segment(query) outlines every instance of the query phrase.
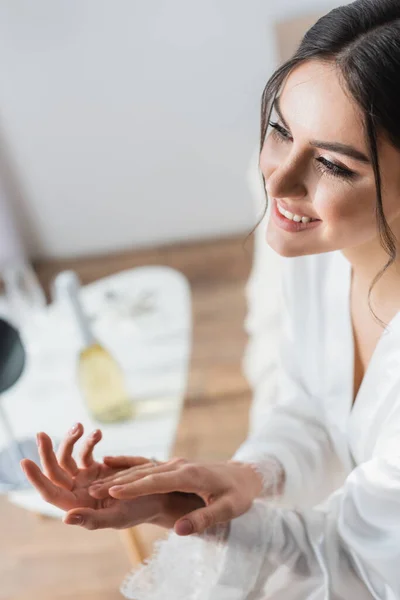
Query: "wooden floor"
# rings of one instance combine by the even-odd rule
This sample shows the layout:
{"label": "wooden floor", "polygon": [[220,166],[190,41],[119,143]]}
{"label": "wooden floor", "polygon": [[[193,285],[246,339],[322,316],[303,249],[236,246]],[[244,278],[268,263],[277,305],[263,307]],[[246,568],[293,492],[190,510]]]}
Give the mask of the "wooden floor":
{"label": "wooden floor", "polygon": [[[72,268],[78,272],[84,284],[117,271],[138,266],[157,264],[170,266],[183,272],[190,281],[193,297],[194,343],[186,402],[177,437],[174,454],[193,459],[228,459],[246,436],[250,393],[241,371],[241,362],[246,340],[243,328],[245,309],[244,286],[249,274],[252,257],[252,239],[246,241],[244,236],[217,241],[168,247],[91,259],[45,262],[37,265],[39,275],[46,289],[54,275],[61,269]],[[0,600],[111,600],[122,599],[118,589],[122,578],[131,567],[117,531],[88,532],[79,528],[67,527],[57,520],[39,518],[8,503],[6,499],[0,496]]]}

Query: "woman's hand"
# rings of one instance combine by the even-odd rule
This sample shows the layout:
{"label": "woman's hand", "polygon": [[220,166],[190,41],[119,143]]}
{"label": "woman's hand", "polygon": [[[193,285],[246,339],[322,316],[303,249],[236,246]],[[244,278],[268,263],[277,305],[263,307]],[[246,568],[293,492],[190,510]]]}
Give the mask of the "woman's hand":
{"label": "woman's hand", "polygon": [[66,524],[80,525],[88,529],[111,528],[122,529],[146,522],[159,524],[164,527],[173,527],[176,519],[195,507],[203,504],[200,499],[194,496],[170,495],[170,497],[154,494],[135,499],[126,500],[109,497],[96,499],[88,493],[88,488],[96,479],[115,475],[123,469],[153,463],[144,457],[130,457],[121,464],[114,460],[114,466],[93,461],[93,449],[102,437],[101,431],[97,430],[88,437],[81,451],[79,468],[72,455],[75,443],[82,437],[84,430],[82,424],[77,424],[67,435],[61,444],[58,459],[55,455],[50,437],[44,433],[37,434],[38,445],[43,471],[32,461],[28,459],[21,460],[21,466],[28,479],[46,501],[67,512],[63,519]]}
{"label": "woman's hand", "polygon": [[[130,500],[153,494],[169,494],[174,491],[189,494],[195,494],[203,500],[204,505],[187,514],[175,523],[175,532],[181,535],[187,535],[193,533],[202,533],[208,528],[218,523],[228,522],[249,510],[254,499],[261,493],[263,485],[262,478],[250,465],[234,461],[207,463],[193,463],[181,458],[176,458],[156,466],[151,463],[144,464],[127,469],[123,472],[115,473],[92,484],[88,491],[94,498],[103,499],[110,497],[121,500]],[[108,465],[121,464],[122,456],[117,459],[105,459]]]}

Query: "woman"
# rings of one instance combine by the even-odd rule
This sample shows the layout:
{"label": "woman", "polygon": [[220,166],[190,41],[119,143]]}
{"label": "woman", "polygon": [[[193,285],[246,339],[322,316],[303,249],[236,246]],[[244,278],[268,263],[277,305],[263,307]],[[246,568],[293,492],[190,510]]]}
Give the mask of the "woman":
{"label": "woman", "polygon": [[277,349],[278,399],[231,461],[196,465],[178,458],[160,465],[140,457],[107,458],[102,465],[93,463],[91,450],[100,437],[99,431],[86,442],[80,471],[72,457],[73,444],[84,433],[80,424],[66,439],[57,462],[46,434],[38,434],[45,475],[29,460],[22,461],[26,474],[45,499],[68,511],[64,521],[88,527],[127,527],[137,522],[151,521],[176,530],[160,545],[152,561],[127,581],[123,589],[127,597],[144,600],[164,598],[222,600],[400,598],[400,256],[400,3],[396,0],[359,0],[326,14],[306,35],[294,57],[273,75],[263,95],[260,165],[270,206],[266,240],[271,250],[279,256],[283,288],[281,348]]}

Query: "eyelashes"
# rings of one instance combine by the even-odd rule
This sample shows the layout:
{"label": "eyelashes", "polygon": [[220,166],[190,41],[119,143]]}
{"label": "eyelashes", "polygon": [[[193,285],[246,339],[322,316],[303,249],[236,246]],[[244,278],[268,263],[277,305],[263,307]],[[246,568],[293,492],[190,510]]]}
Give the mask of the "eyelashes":
{"label": "eyelashes", "polygon": [[321,172],[325,174],[329,174],[335,177],[347,180],[353,180],[356,175],[351,171],[344,169],[322,157],[315,159],[317,162],[317,169]]}
{"label": "eyelashes", "polygon": [[[347,181],[355,179],[357,175],[354,172],[339,166],[321,156],[315,159],[317,164],[317,170],[321,172],[322,174]],[[270,121],[269,125],[274,129],[273,134],[274,138],[281,142],[287,142],[292,140],[290,133],[277,122]]]}

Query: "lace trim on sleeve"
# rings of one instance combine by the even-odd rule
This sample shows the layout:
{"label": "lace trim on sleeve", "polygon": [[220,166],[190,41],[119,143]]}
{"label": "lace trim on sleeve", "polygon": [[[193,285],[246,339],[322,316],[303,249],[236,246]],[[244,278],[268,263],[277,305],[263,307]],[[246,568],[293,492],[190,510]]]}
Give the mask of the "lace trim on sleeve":
{"label": "lace trim on sleeve", "polygon": [[[256,552],[257,545],[255,541],[257,535],[261,536],[259,524],[261,520],[255,517],[256,505],[253,510],[235,521],[235,540],[228,541],[232,526],[232,522],[217,525],[208,529],[202,535],[179,536],[172,530],[168,537],[155,543],[153,555],[140,566],[127,575],[120,589],[122,594],[129,600],[165,600],[173,596],[174,600],[208,600],[216,598],[215,593],[221,594],[221,576],[235,579],[243,571],[239,567],[240,563],[244,563],[244,556],[250,556],[253,550],[260,560],[261,552]],[[279,497],[284,480],[284,471],[282,465],[273,457],[269,456],[259,460],[245,461],[262,477],[263,488],[260,498],[267,498],[270,502]],[[244,549],[246,538],[244,532],[247,528],[252,531],[250,547]],[[226,574],[224,564],[228,551],[230,556],[229,563],[235,565],[234,569],[230,568]],[[240,582],[236,581],[237,594],[240,590]],[[252,555],[251,563],[256,563],[256,557]],[[261,538],[257,544],[261,547],[263,541]],[[247,565],[248,572],[252,571],[252,566]],[[233,561],[231,557],[237,554],[238,558]]]}
{"label": "lace trim on sleeve", "polygon": [[127,575],[120,588],[121,593],[130,600],[164,600],[171,597],[172,592],[174,600],[204,600],[213,589],[216,583],[226,547],[226,541],[229,534],[229,523],[210,527],[203,535],[178,536],[172,530],[167,539],[157,541],[154,546],[153,556]]}
{"label": "lace trim on sleeve", "polygon": [[267,498],[272,501],[279,499],[283,492],[285,477],[285,473],[282,464],[272,457],[267,457],[267,458],[247,463],[253,468],[253,470],[261,476],[263,487],[259,497],[262,498]]}

